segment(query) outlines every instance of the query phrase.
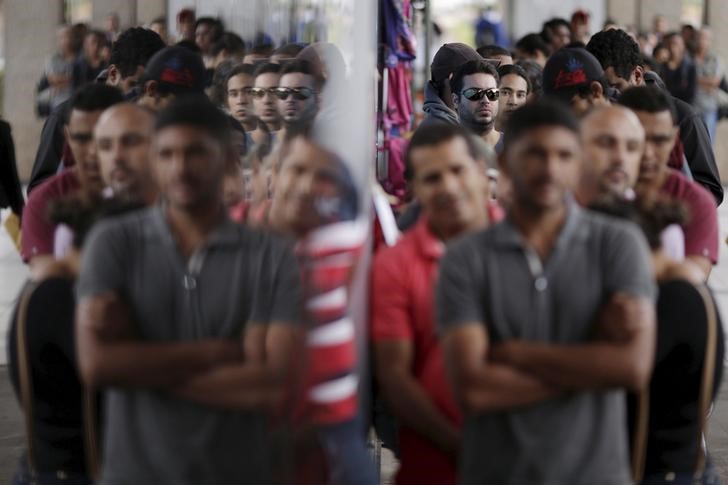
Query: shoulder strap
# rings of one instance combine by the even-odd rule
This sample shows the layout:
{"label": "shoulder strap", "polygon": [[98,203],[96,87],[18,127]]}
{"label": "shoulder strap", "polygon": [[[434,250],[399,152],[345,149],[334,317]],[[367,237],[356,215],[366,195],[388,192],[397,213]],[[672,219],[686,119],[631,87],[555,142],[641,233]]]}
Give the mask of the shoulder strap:
{"label": "shoulder strap", "polygon": [[640,483],[644,477],[646,457],[648,432],[650,396],[649,386],[635,396],[637,406],[634,425],[634,430],[632,446],[632,467],[633,479],[635,483]]}
{"label": "shoulder strap", "polygon": [[20,400],[24,412],[26,437],[27,443],[27,460],[31,475],[35,475],[34,450],[33,416],[32,393],[32,378],[28,344],[27,343],[27,316],[30,298],[37,285],[33,284],[29,284],[25,289],[22,294],[19,305],[16,320],[16,343],[18,360]]}
{"label": "shoulder strap", "polygon": [[703,299],[706,311],[707,323],[706,342],[702,376],[699,399],[699,406],[698,410],[700,423],[697,436],[698,450],[695,471],[696,476],[701,475],[705,469],[706,461],[706,453],[703,444],[703,438],[707,425],[708,417],[714,385],[714,378],[717,348],[717,318],[715,305],[709,291],[705,285],[695,286]]}

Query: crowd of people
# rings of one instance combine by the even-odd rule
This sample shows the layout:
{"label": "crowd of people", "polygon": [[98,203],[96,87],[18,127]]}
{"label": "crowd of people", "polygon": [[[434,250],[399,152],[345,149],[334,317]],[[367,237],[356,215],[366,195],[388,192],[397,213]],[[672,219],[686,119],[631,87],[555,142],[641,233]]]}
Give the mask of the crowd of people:
{"label": "crowd of people", "polygon": [[[382,236],[386,220],[371,208],[344,155],[330,150],[321,136],[334,125],[356,127],[332,93],[348,76],[344,58],[333,43],[275,45],[264,33],[247,43],[217,20],[185,9],[176,16],[179,40],[171,46],[164,18],[142,27],[86,33],[81,57],[68,26],[60,30],[61,48],[44,75],[57,96],[50,102],[21,216],[19,250],[30,274],[12,315],[8,346],[12,382],[25,417],[27,445],[14,478],[14,484],[378,484],[378,474],[367,441],[373,429],[398,458],[397,484],[719,484],[704,438],[709,411],[723,376],[724,338],[720,315],[706,282],[718,258],[718,207],[724,196],[711,143],[708,97],[688,96],[684,73],[696,72],[695,88],[707,96],[720,85],[720,65],[709,52],[709,30],[698,31],[691,59],[679,45],[685,34],[661,33],[654,38],[671,51],[659,70],[645,55],[644,39],[613,25],[590,36],[587,13],[545,22],[542,32],[526,35],[514,47],[445,43],[434,56],[425,90],[424,121],[414,129],[404,153],[408,199],[392,203],[401,235],[396,242]],[[362,270],[369,281],[366,340],[371,344],[371,370],[352,313]]]}

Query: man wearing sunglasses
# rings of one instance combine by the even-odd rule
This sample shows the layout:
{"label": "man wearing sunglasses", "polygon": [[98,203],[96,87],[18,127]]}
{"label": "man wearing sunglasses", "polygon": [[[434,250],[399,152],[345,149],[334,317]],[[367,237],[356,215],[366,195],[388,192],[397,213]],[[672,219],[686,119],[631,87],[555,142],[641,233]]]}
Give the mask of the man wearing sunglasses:
{"label": "man wearing sunglasses", "polygon": [[454,74],[451,82],[452,90],[452,100],[458,114],[461,125],[481,138],[490,146],[499,151],[501,133],[495,130],[495,124],[499,106],[499,91],[498,87],[499,77],[495,67],[484,60],[474,60],[464,63]]}
{"label": "man wearing sunglasses", "polygon": [[320,107],[320,94],[323,82],[322,77],[317,74],[312,64],[304,60],[294,60],[285,65],[281,72],[279,86],[275,89],[278,111],[287,133],[307,133]]}

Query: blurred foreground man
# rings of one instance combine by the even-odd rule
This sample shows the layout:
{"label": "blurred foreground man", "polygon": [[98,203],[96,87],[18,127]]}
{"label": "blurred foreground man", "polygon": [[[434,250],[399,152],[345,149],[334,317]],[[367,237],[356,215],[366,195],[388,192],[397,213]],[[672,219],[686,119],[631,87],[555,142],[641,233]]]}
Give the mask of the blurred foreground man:
{"label": "blurred foreground man", "polygon": [[654,291],[647,245],[636,227],[580,209],[570,195],[577,182],[581,159],[578,122],[561,104],[540,100],[514,112],[506,128],[501,168],[513,185],[507,220],[452,243],[442,261],[437,292],[437,312],[447,367],[451,371],[455,391],[466,411],[460,481],[464,485],[490,483],[521,485],[591,484],[622,485],[630,482],[624,388],[641,389],[649,380],[655,343]]}
{"label": "blurred foreground man", "polygon": [[206,100],[184,100],[170,104],[157,118],[152,148],[154,170],[162,200],[161,204],[99,225],[92,234],[83,255],[78,286],[77,337],[80,373],[86,385],[107,390],[102,484],[192,484],[269,483],[272,470],[269,453],[272,435],[266,427],[266,412],[278,405],[286,385],[291,356],[299,355],[295,323],[299,321],[299,273],[293,253],[278,240],[229,221],[222,203],[222,178],[231,145],[229,123],[222,112]]}

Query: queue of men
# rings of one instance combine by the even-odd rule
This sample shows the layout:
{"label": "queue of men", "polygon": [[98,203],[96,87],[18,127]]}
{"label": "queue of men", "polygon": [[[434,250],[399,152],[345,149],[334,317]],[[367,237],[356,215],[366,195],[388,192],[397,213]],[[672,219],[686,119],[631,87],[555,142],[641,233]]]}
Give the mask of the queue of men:
{"label": "queue of men", "polygon": [[[255,63],[236,62],[223,80],[225,98],[216,104],[208,98],[203,56],[183,46],[165,47],[152,31],[129,29],[114,42],[107,80],[82,86],[46,125],[37,163],[49,177],[31,190],[23,217],[22,257],[33,270],[13,317],[9,347],[13,381],[28,422],[29,443],[14,483],[52,483],[62,475],[82,483],[123,484],[377,484],[377,474],[366,443],[369,421],[361,350],[351,310],[371,231],[365,204],[345,158],[323,147],[316,135],[326,104],[326,85],[342,74],[321,52],[334,46],[259,52]],[[703,121],[648,78],[639,62],[625,67],[609,49],[635,49],[615,30],[595,35],[586,48],[562,47],[550,56],[539,79],[545,95],[536,95],[530,69],[492,45],[477,51],[464,44],[445,44],[434,57],[425,94],[425,120],[413,133],[405,155],[411,200],[402,214],[409,227],[392,247],[377,247],[368,275],[373,384],[396,422],[397,484],[539,484],[714,483],[715,471],[702,441],[707,409],[722,377],[723,337],[719,316],[705,284],[718,257],[717,205],[723,198]],[[84,399],[61,399],[70,390]],[[56,316],[44,309],[63,304]],[[104,412],[92,413],[97,398]]]}

